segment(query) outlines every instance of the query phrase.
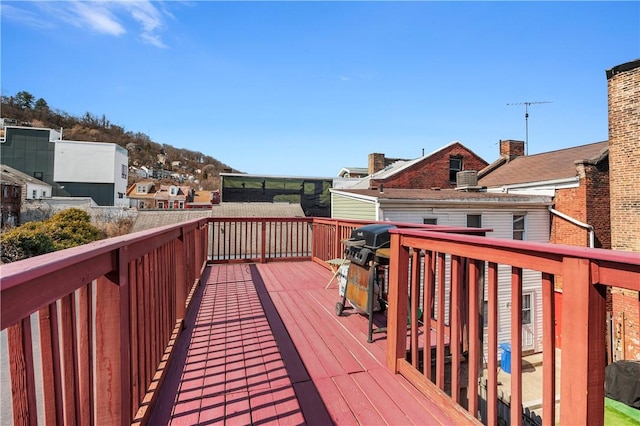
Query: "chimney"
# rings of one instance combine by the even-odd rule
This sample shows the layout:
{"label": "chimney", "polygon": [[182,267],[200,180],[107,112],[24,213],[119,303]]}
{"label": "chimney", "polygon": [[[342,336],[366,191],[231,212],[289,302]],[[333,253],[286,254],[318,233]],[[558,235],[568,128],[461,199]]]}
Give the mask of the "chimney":
{"label": "chimney", "polygon": [[508,157],[508,162],[519,156],[524,156],[524,148],[525,144],[524,141],[512,140],[500,140],[500,157],[504,156]]}
{"label": "chimney", "polygon": [[368,174],[372,174],[381,170],[385,168],[385,155],[382,153],[369,153],[368,170]]}

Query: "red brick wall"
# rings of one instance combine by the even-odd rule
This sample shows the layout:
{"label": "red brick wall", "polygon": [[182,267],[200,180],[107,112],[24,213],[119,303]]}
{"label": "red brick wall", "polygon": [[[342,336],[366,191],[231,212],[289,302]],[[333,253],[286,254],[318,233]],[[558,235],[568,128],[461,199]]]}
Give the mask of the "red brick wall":
{"label": "red brick wall", "polygon": [[373,180],[370,183],[370,187],[377,187],[382,183],[386,188],[393,188],[426,189],[435,187],[444,188],[455,188],[456,184],[450,182],[449,175],[449,159],[452,157],[462,157],[462,170],[474,170],[478,171],[487,166],[488,163],[467,149],[459,143],[455,143],[447,148],[414,165],[410,168],[401,171],[397,175],[387,179]]}
{"label": "red brick wall", "polygon": [[[640,60],[614,68],[607,72],[608,84],[609,134],[609,145],[611,212],[611,247],[616,250],[640,252],[640,110]],[[611,289],[614,336],[614,359],[640,359],[640,318],[638,292]]]}
{"label": "red brick wall", "polygon": [[[576,188],[572,188],[556,190],[556,194],[554,200],[554,209],[582,222],[586,222],[586,189],[582,180],[580,186]],[[588,232],[587,230],[554,214],[551,219],[552,223],[551,228],[550,242],[556,244],[562,244],[586,247],[588,246]]]}
{"label": "red brick wall", "polygon": [[611,249],[611,231],[610,208],[610,195],[609,162],[607,157],[596,165],[585,165],[585,178],[584,183],[587,203],[586,216],[586,222],[594,227],[595,235],[595,248]]}

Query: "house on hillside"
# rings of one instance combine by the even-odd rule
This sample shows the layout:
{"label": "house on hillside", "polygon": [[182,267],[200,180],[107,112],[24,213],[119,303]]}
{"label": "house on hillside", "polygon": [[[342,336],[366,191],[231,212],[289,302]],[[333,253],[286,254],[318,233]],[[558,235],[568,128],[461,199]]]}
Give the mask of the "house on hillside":
{"label": "house on hillside", "polygon": [[488,163],[472,151],[456,140],[428,154],[412,160],[400,160],[388,161],[384,154],[376,153],[369,154],[368,176],[353,186],[354,189],[371,189],[380,187],[388,188],[427,189],[432,188],[451,189],[457,187],[457,173],[461,171],[477,171],[486,167]]}
{"label": "house on hillside", "polygon": [[192,202],[194,198],[194,190],[188,186],[166,185],[161,185],[154,195],[153,198],[155,203],[155,207],[159,209],[183,209],[186,207],[186,203]]}
{"label": "house on hillside", "polygon": [[[374,189],[332,189],[332,218],[386,221],[462,227],[476,227],[489,228],[488,237],[544,242],[549,242],[549,221],[551,197],[542,195],[508,194],[473,191],[385,188]],[[542,305],[541,274],[535,271],[523,270],[523,351],[538,352],[542,351]],[[500,264],[498,272],[499,324],[498,338],[500,343],[508,343],[510,338],[510,326],[511,268]],[[483,294],[488,295],[488,287]]]}
{"label": "house on hillside", "polygon": [[156,208],[154,198],[156,190],[154,181],[141,181],[131,185],[127,190],[126,195],[130,202],[129,207],[138,209],[139,210]]}

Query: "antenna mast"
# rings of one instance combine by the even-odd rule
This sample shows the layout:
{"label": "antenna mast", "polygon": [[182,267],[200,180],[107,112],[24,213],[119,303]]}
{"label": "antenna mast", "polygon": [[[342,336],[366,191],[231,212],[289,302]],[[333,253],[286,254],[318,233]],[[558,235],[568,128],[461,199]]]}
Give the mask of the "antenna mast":
{"label": "antenna mast", "polygon": [[551,103],[551,101],[525,101],[527,102],[511,103],[507,103],[508,106],[512,106],[525,105],[525,155],[528,155],[528,116],[529,118],[528,109],[529,105],[540,104]]}

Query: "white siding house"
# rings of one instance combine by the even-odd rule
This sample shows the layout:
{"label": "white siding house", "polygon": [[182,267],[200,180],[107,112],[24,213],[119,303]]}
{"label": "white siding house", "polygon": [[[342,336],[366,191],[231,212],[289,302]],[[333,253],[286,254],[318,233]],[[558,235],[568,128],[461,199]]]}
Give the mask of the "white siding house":
{"label": "white siding house", "polygon": [[[461,192],[453,190],[440,190],[384,189],[383,194],[376,190],[332,190],[332,218],[370,220],[442,225],[459,227],[476,226],[492,229],[486,237],[510,239],[521,238],[528,241],[548,242],[551,198],[546,196],[476,192]],[[538,352],[542,350],[542,307],[541,274],[535,271],[523,270],[523,310],[527,310],[522,317],[530,320],[530,324],[523,325],[523,351],[531,351]],[[508,343],[510,339],[511,268],[506,265],[499,265],[498,274],[498,343]],[[488,293],[488,287],[485,283],[485,300]],[[485,351],[488,339],[485,335]],[[448,305],[445,310],[448,317]]]}
{"label": "white siding house", "polygon": [[129,206],[125,196],[127,189],[128,161],[128,152],[114,143],[90,142],[61,140],[55,142],[54,178],[55,182],[63,182],[83,184],[107,184],[112,190],[114,205],[119,206]]}

